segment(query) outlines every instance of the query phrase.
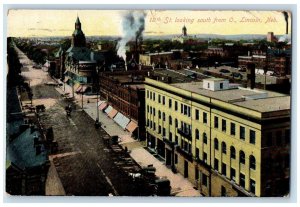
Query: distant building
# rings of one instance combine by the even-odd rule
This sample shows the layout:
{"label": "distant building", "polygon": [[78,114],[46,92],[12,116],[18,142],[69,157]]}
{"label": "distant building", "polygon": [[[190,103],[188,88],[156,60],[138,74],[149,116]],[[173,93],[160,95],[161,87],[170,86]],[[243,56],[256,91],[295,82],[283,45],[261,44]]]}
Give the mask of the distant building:
{"label": "distant building", "polygon": [[172,42],[177,41],[183,44],[184,43],[194,44],[198,44],[199,42],[203,43],[201,41],[196,38],[196,36],[188,35],[186,26],[184,25],[182,29],[182,31],[181,35],[176,36],[172,38]]}
{"label": "distant building", "polygon": [[[100,74],[100,98],[107,103],[102,103],[108,105],[113,108],[114,111],[108,111],[110,118],[114,119],[119,113],[120,118],[116,120],[120,124],[123,126],[124,130],[131,132],[134,137],[144,141],[145,137],[145,98],[144,79],[148,72],[149,71],[126,71],[104,72]],[[132,123],[131,127],[127,127],[130,123],[130,119]],[[101,110],[103,110],[102,106],[100,104]]]}
{"label": "distant building", "polygon": [[96,89],[97,79],[94,77],[97,77],[97,70],[103,70],[101,66],[102,66],[104,62],[104,58],[102,54],[93,51],[86,47],[86,41],[85,36],[81,28],[81,23],[78,16],[75,23],[75,29],[72,35],[72,39],[71,46],[66,52],[62,52],[58,51],[58,57],[62,58],[63,55],[65,55],[65,59],[64,64],[65,70],[64,74],[65,76],[65,82],[73,86],[75,86],[74,90],[78,91],[84,88],[84,91],[80,91],[85,93],[85,90],[90,91],[95,91]]}
{"label": "distant building", "polygon": [[139,60],[140,58],[140,64],[143,66],[151,66],[154,68],[172,68],[176,69],[180,66],[180,62],[183,64],[187,64],[183,61],[188,57],[188,53],[183,51],[184,50],[170,50],[172,51],[162,52],[152,53],[144,54],[140,54]]}
{"label": "distant building", "polygon": [[30,125],[25,121],[18,95],[16,88],[8,89],[7,102],[9,105],[7,112],[7,131],[6,166],[6,193],[13,195],[45,195],[45,184],[48,171],[50,164],[48,158],[48,151],[42,140],[40,132],[35,125]]}
{"label": "distant building", "polygon": [[278,40],[275,36],[273,32],[268,32],[267,35],[267,41],[270,42],[277,42]]}

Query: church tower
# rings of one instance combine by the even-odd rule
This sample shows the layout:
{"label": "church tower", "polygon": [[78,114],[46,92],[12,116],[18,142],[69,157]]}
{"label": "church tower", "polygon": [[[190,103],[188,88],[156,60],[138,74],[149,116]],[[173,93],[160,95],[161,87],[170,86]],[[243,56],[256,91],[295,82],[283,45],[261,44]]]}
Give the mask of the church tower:
{"label": "church tower", "polygon": [[187,36],[187,29],[185,25],[184,25],[182,29],[182,34],[183,36]]}
{"label": "church tower", "polygon": [[72,35],[72,46],[75,47],[86,47],[86,41],[85,36],[81,29],[81,23],[79,18],[78,15],[75,23],[75,29]]}

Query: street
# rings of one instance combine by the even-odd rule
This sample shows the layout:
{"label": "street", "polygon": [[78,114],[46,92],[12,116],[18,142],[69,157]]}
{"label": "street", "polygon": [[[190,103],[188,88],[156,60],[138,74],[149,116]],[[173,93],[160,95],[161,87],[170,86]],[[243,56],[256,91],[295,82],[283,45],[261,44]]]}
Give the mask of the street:
{"label": "street", "polygon": [[[68,195],[85,196],[106,196],[110,194],[114,195],[125,196],[150,195],[146,188],[142,188],[134,183],[132,179],[120,168],[117,167],[115,163],[119,160],[118,156],[105,146],[103,140],[103,136],[110,136],[102,129],[95,130],[94,121],[83,111],[77,105],[77,109],[72,111],[71,117],[67,117],[64,109],[69,103],[64,100],[57,91],[54,86],[44,85],[47,82],[52,80],[45,71],[32,68],[32,63],[21,51],[17,49],[19,55],[20,61],[26,69],[22,73],[23,77],[29,82],[33,92],[33,104],[44,104],[47,110],[39,115],[43,128],[53,127],[54,138],[58,143],[58,153],[49,157],[54,168],[48,172],[52,173],[56,171],[61,183],[60,191],[56,193],[55,188],[57,184],[47,180],[46,192],[50,191],[49,195],[60,195],[64,194]],[[50,178],[54,176],[47,176]]]}

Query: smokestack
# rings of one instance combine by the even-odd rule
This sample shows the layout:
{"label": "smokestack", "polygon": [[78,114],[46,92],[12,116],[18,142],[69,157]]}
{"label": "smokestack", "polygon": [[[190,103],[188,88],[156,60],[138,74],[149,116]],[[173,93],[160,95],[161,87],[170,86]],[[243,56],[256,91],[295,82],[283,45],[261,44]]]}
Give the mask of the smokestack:
{"label": "smokestack", "polygon": [[255,64],[253,63],[248,63],[247,66],[247,87],[251,87],[249,88],[254,89],[255,85]]}
{"label": "smokestack", "polygon": [[288,34],[288,13],[285,11],[281,12],[283,13],[286,23],[286,34]]}
{"label": "smokestack", "polygon": [[126,44],[130,41],[135,41],[135,53],[136,53],[138,45],[138,38],[142,38],[143,32],[145,28],[145,20],[146,14],[147,13],[142,10],[136,10],[132,11],[127,11],[123,14],[122,19],[122,37],[117,46],[118,50],[117,52],[118,56],[122,57],[126,63]]}

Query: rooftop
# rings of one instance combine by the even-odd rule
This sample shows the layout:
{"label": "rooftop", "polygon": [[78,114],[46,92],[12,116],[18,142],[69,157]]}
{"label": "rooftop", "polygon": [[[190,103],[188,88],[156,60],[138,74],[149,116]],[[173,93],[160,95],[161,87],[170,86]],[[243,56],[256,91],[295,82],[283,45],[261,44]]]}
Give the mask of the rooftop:
{"label": "rooftop", "polygon": [[[246,88],[242,88],[240,87],[235,89],[231,89],[216,91],[207,90],[203,88],[203,82],[201,81],[199,82],[179,83],[171,84],[172,86],[188,91],[208,97],[226,102],[230,102],[231,104],[247,108],[253,110],[261,112],[268,112],[282,110],[290,110],[290,96],[274,92],[255,89],[253,90]],[[250,96],[258,96],[266,92],[266,97],[258,99],[253,100],[249,100],[245,97]]]}
{"label": "rooftop", "polygon": [[47,156],[47,152],[42,145],[41,152],[41,153],[37,155],[36,150],[34,146],[34,138],[39,136],[39,132],[35,130],[32,134],[30,128],[28,128],[16,138],[8,144],[7,155],[7,160],[8,160],[12,163],[13,163],[17,166],[22,169],[30,168],[43,165],[48,160]]}

